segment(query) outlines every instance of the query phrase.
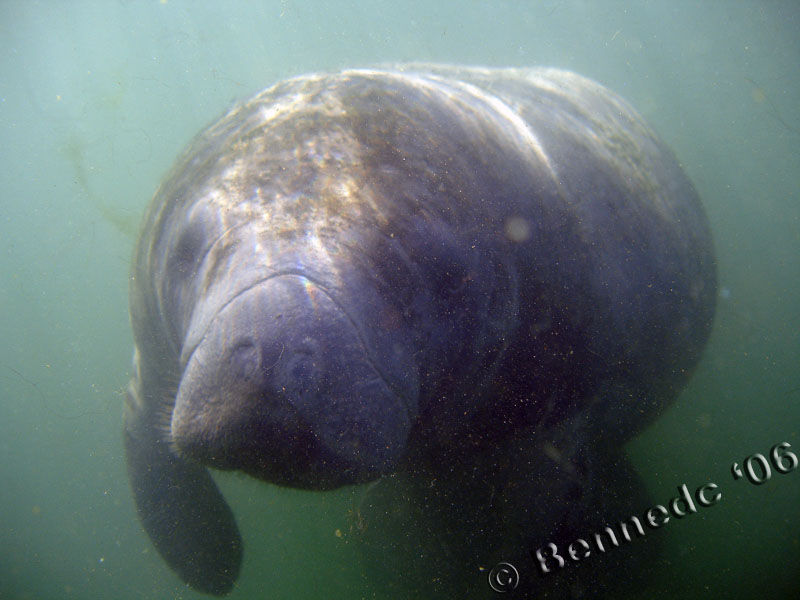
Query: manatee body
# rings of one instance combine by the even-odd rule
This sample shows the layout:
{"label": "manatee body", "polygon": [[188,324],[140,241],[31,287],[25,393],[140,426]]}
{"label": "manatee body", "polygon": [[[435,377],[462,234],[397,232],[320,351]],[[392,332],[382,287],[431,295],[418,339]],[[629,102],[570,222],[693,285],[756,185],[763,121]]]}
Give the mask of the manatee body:
{"label": "manatee body", "polygon": [[[551,69],[487,69],[413,65],[385,70],[354,70],[288,79],[234,109],[195,139],[156,194],[148,211],[133,261],[131,315],[135,340],[134,371],[125,408],[125,440],[129,475],[140,518],[158,551],[183,580],[204,593],[225,594],[237,579],[243,546],[233,516],[206,468],[237,470],[279,485],[321,490],[376,480],[361,506],[364,542],[378,570],[397,560],[405,571],[445,568],[455,575],[434,577],[447,593],[489,595],[485,570],[501,559],[526,560],[521,587],[537,588],[530,551],[549,542],[566,543],[651,506],[620,447],[673,401],[696,364],[710,332],[717,286],[710,231],[697,194],[670,152],[626,102],[599,85],[569,72]],[[432,591],[426,574],[407,586]],[[570,574],[566,593],[581,595]]]}

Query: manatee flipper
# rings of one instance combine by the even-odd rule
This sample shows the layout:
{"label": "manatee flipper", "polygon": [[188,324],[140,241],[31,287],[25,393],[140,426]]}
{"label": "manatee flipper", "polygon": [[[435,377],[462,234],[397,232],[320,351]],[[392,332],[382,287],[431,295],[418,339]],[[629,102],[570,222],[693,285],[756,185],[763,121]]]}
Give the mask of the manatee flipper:
{"label": "manatee flipper", "polygon": [[142,524],[159,553],[180,578],[198,591],[221,596],[231,590],[239,572],[243,552],[241,538],[232,512],[205,468],[186,461],[172,453],[167,442],[150,437],[139,437],[126,430],[125,441],[128,475]]}
{"label": "manatee flipper", "polygon": [[354,512],[355,522],[352,531],[361,541],[365,567],[381,593],[389,597],[489,599],[499,596],[488,586],[489,569],[502,561],[516,566],[521,579],[509,598],[566,599],[573,600],[615,598],[631,587],[644,588],[658,566],[662,543],[658,535],[633,535],[630,542],[619,539],[618,547],[606,540],[607,552],[592,548],[592,556],[579,564],[571,559],[562,569],[549,557],[550,574],[543,574],[534,552],[552,542],[561,557],[567,557],[567,547],[578,538],[594,541],[594,533],[603,534],[607,525],[618,529],[620,521],[641,513],[654,504],[621,445],[609,443],[600,450],[593,436],[597,414],[588,409],[556,423],[544,423],[532,434],[523,433],[481,453],[481,459],[467,464],[467,456],[449,474],[422,465],[385,477],[368,489]]}

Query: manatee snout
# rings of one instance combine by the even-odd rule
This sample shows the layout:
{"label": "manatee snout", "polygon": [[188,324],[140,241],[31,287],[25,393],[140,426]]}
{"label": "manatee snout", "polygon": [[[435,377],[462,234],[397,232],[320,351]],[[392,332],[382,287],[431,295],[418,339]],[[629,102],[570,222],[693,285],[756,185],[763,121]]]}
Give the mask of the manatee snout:
{"label": "manatee snout", "polygon": [[300,275],[277,275],[236,295],[218,312],[185,364],[170,425],[174,444],[181,454],[201,463],[220,469],[238,469],[264,480],[293,487],[327,489],[346,484],[367,481],[392,470],[402,457],[413,420],[417,389],[393,389],[377,368],[351,318],[322,288]]}

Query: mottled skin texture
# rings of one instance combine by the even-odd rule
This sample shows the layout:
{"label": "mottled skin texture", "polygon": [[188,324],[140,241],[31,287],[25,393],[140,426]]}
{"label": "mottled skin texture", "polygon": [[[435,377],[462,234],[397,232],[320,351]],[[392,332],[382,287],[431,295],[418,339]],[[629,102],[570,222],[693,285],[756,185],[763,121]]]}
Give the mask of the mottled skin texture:
{"label": "mottled skin texture", "polygon": [[[164,559],[194,588],[219,595],[230,590],[238,574],[243,546],[231,512],[205,468],[237,469],[275,484],[319,490],[380,479],[359,508],[359,529],[384,582],[410,591],[482,596],[489,591],[482,568],[550,542],[567,541],[650,506],[620,447],[672,402],[698,361],[712,322],[716,286],[711,236],[698,197],[673,156],[625,102],[605,89],[572,73],[545,69],[472,69],[416,64],[391,70],[363,70],[297,78],[278,84],[238,107],[198,137],[176,165],[149,208],[134,259],[130,305],[136,346],[134,375],[124,413],[129,475],[142,522]],[[570,574],[554,585],[552,594],[581,595],[583,585]],[[389,563],[399,572],[396,582],[385,574]]]}

